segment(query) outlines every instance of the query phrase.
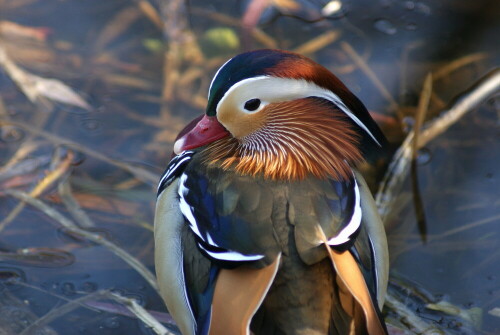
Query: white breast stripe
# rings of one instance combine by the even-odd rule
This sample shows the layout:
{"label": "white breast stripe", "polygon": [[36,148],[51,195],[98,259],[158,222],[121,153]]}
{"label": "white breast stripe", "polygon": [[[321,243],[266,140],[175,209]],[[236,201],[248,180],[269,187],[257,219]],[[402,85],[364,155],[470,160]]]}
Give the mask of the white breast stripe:
{"label": "white breast stripe", "polygon": [[331,101],[360,127],[381,147],[380,143],[364,124],[354,114],[334,92],[323,88],[311,82],[301,79],[282,78],[266,76],[258,76],[240,81],[232,86],[224,95],[217,105],[217,113],[227,100],[230,103],[236,101],[244,102],[257,97],[264,103],[271,103],[287,101],[303,98],[312,97],[319,97]]}
{"label": "white breast stripe", "polygon": [[328,240],[328,245],[340,245],[349,241],[350,240],[350,236],[356,232],[360,226],[361,222],[362,215],[360,203],[360,197],[358,185],[355,178],[353,178],[354,182],[355,200],[355,205],[353,214],[350,221],[346,227],[342,230],[334,237]]}
{"label": "white breast stripe", "polygon": [[173,158],[169,165],[167,170],[165,171],[160,180],[158,186],[158,191],[159,189],[165,181],[169,179],[179,167],[180,166],[187,161],[191,159],[193,152],[194,151],[184,151],[179,155]]}
{"label": "white breast stripe", "polygon": [[179,185],[178,193],[180,197],[179,205],[182,213],[187,220],[190,224],[191,229],[200,239],[204,240],[199,230],[190,205],[186,201],[184,197],[188,190],[184,184],[187,179],[187,174],[182,174],[180,178]]}
{"label": "white breast stripe", "polygon": [[[178,193],[180,198],[179,200],[179,204],[181,211],[184,216],[188,221],[191,229],[202,241],[214,247],[223,249],[215,243],[210,235],[207,232],[207,240],[203,237],[197,225],[196,220],[193,215],[191,206],[187,203],[185,199],[185,195],[188,190],[185,186],[185,182],[187,179],[187,174],[182,174],[179,181],[179,186]],[[246,255],[233,251],[228,250],[216,251],[211,251],[204,248],[202,244],[199,243],[200,248],[204,250],[207,254],[216,259],[227,261],[253,261],[261,259],[265,256],[263,255]]]}
{"label": "white breast stripe", "polygon": [[195,218],[194,217],[191,206],[187,203],[185,199],[185,195],[188,190],[185,186],[185,182],[187,179],[187,174],[182,174],[179,181],[179,186],[178,193],[180,198],[179,200],[179,204],[181,211],[184,216],[188,221],[191,229],[200,239],[209,245],[217,248],[221,248],[213,239],[211,235],[207,231],[206,238],[202,235],[199,229]]}
{"label": "white breast stripe", "polygon": [[210,251],[203,247],[203,245],[199,243],[199,247],[205,251],[210,257],[220,260],[225,261],[253,261],[262,259],[265,255],[245,255],[234,251],[230,251],[230,250],[218,252]]}

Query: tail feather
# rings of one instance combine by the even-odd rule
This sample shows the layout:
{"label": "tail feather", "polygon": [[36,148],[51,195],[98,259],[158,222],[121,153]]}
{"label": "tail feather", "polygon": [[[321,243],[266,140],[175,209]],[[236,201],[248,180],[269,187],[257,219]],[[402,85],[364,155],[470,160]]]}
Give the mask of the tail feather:
{"label": "tail feather", "polygon": [[212,305],[212,316],[209,335],[244,335],[249,334],[249,327],[252,318],[260,306],[270,287],[275,277],[281,258],[281,253],[272,264],[262,269],[256,269],[243,266],[233,269],[221,269],[216,284]]}
{"label": "tail feather", "polygon": [[324,243],[331,261],[337,275],[337,282],[339,290],[339,297],[340,303],[345,312],[352,318],[349,334],[362,334],[366,333],[372,335],[387,335],[387,330],[385,324],[378,310],[377,302],[373,300],[367,285],[359,267],[354,257],[349,251],[337,252],[328,245],[326,237],[324,237]]}

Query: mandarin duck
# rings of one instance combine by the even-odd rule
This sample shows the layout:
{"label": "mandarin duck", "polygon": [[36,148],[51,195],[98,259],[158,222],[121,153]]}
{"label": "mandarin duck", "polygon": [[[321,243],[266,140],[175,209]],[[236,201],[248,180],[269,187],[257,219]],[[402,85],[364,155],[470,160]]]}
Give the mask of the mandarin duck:
{"label": "mandarin duck", "polygon": [[367,154],[383,146],[385,138],[362,103],[326,68],[301,55],[279,50],[258,50],[240,54],[223,64],[211,82],[206,113],[189,124],[175,142],[173,156],[159,183],[155,220],[155,263],[161,295],[183,335],[212,334],[387,334],[381,313],[388,282],[388,255],[386,237],[371,194],[363,178],[355,167]]}

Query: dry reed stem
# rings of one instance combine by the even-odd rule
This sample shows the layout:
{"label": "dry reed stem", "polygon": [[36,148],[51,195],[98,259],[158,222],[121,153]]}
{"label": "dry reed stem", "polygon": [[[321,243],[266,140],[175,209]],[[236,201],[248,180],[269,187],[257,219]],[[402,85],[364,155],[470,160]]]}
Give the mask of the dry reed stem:
{"label": "dry reed stem", "polygon": [[145,309],[140,305],[138,304],[136,300],[122,296],[117,293],[110,292],[107,295],[114,300],[124,305],[135,315],[149,327],[157,334],[162,335],[173,335],[173,333],[169,331],[158,321]]}
{"label": "dry reed stem", "polygon": [[[426,123],[425,129],[420,133],[417,148],[421,148],[446,130],[464,115],[500,89],[500,69],[495,69],[483,77],[478,80],[472,88],[461,94],[461,98],[456,101],[449,109],[433,120]],[[412,156],[412,147],[414,131],[410,131],[404,141],[396,152],[381,183],[376,196],[376,203],[383,222],[389,213],[391,203],[397,195],[401,186],[408,175]]]}
{"label": "dry reed stem", "polygon": [[430,100],[432,93],[432,86],[433,80],[432,73],[429,73],[426,77],[421,94],[415,118],[415,122],[413,130],[414,131],[412,159],[416,159],[418,155],[418,141],[422,125],[423,125],[429,106]]}

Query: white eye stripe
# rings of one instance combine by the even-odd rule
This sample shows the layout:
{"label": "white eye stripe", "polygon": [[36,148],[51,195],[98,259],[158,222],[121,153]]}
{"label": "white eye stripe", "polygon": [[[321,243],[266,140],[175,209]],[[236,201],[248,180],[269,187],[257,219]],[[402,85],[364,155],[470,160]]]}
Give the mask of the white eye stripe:
{"label": "white eye stripe", "polygon": [[338,95],[313,83],[300,79],[281,78],[266,76],[259,76],[251,78],[245,79],[233,85],[224,95],[218,103],[216,109],[217,113],[226,104],[239,106],[241,111],[248,113],[244,108],[245,101],[257,98],[261,100],[261,105],[270,103],[281,102],[310,97],[317,97],[325,99],[332,102],[356,123],[360,127],[380,146],[379,142],[366,126],[344,103]]}
{"label": "white eye stripe", "polygon": [[353,177],[354,183],[355,201],[354,210],[352,215],[350,221],[344,229],[339,232],[336,236],[329,239],[328,242],[329,245],[340,245],[350,241],[351,237],[359,228],[361,224],[362,212],[360,203],[360,199],[359,188],[355,177],[354,179]]}

